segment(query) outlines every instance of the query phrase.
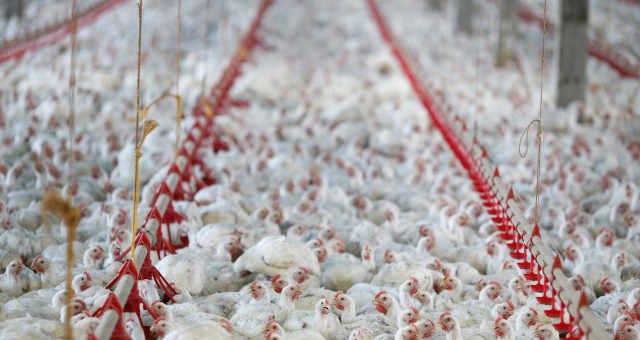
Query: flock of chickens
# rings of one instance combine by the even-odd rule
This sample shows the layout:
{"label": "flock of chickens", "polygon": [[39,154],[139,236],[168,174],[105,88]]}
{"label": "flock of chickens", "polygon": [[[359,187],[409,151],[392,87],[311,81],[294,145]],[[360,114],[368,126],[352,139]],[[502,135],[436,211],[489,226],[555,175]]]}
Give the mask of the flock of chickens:
{"label": "flock of chickens", "polygon": [[[336,339],[454,340],[469,339],[560,339],[558,334],[524,278],[509,257],[502,239],[437,131],[433,129],[379,35],[363,1],[307,2],[280,0],[268,11],[260,35],[266,49],[257,51],[234,86],[232,96],[250,101],[249,108],[232,108],[216,118],[215,132],[229,149],[215,153],[210,146],[200,156],[216,175],[217,183],[194,193],[193,200],[172,202],[187,221],[162,228],[178,250],[160,259],[154,251],[152,263],[178,292],[173,302],[150,280],[138,281],[139,294],[150,306],[140,317],[125,312],[122,320],[131,339]],[[71,305],[65,305],[64,274],[65,231],[54,222],[42,226],[38,200],[41,189],[63,182],[64,161],[71,156],[65,147],[60,103],[26,92],[3,102],[5,115],[12,117],[26,110],[31,121],[4,122],[2,228],[0,232],[0,265],[6,272],[0,276],[0,339],[61,338],[66,311],[71,308],[75,339],[85,339],[96,330],[99,320],[92,316],[110,293],[105,287],[121,267],[121,257],[130,243],[131,197],[129,190],[132,149],[125,143],[132,135],[124,131],[128,123],[100,118],[115,109],[98,91],[93,99],[102,106],[94,121],[79,122],[74,168],[76,182],[62,187],[82,209],[78,240],[74,245],[78,254],[72,285],[76,296]],[[562,255],[564,268],[576,290],[585,290],[596,313],[619,340],[640,340],[637,323],[640,318],[640,210],[636,171],[614,154],[621,142],[617,135],[584,129],[575,134],[545,134],[541,227],[544,240]],[[171,132],[150,140],[143,171],[142,208],[148,205],[168,169],[155,166],[171,147]],[[533,165],[510,156],[511,145],[505,157],[495,156],[504,176],[521,192],[531,194]],[[184,67],[186,92],[197,93],[199,84],[188,72],[204,69],[196,52],[186,53]],[[504,125],[493,136],[483,132],[480,140],[497,148],[520,132]],[[392,25],[398,25],[400,15],[417,4],[402,0],[397,10],[384,7]],[[233,5],[253,12],[258,1],[237,2]],[[504,95],[495,83],[487,82],[487,92]],[[533,201],[520,194],[521,204],[532,207]],[[113,82],[113,93],[129,89]],[[41,112],[49,112],[53,118],[41,119]]]}

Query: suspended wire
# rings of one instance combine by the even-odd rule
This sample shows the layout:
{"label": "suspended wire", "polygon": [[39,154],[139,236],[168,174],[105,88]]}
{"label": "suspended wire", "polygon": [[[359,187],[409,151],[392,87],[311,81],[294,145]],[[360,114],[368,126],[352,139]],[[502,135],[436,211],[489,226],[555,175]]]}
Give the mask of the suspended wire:
{"label": "suspended wire", "polygon": [[[532,120],[523,131],[518,147],[518,152],[522,158],[526,157],[528,150],[528,139],[529,129],[535,124],[537,124],[537,132],[536,141],[538,145],[537,166],[536,175],[535,202],[535,214],[534,218],[536,225],[539,220],[540,203],[539,205],[540,187],[540,178],[543,135],[542,120],[543,101],[544,69],[545,45],[547,18],[547,0],[545,0],[544,4],[543,23],[542,48],[540,60],[540,95],[539,104],[538,119]],[[524,152],[521,150],[523,139],[525,139],[525,148]]]}
{"label": "suspended wire", "polygon": [[74,158],[73,148],[75,131],[75,115],[76,81],[76,58],[77,32],[77,0],[72,0],[71,17],[71,38],[70,65],[69,88],[70,89],[69,100],[68,134],[68,148],[69,156],[67,164],[67,184],[70,185],[71,181],[72,166]]}

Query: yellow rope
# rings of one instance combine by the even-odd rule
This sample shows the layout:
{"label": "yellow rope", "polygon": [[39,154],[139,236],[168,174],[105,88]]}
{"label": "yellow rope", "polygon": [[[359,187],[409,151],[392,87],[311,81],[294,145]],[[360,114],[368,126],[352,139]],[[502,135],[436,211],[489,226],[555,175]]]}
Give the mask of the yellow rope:
{"label": "yellow rope", "polygon": [[70,69],[69,88],[70,88],[69,105],[69,115],[68,126],[69,130],[68,143],[68,148],[69,156],[67,164],[67,183],[71,185],[71,175],[74,158],[73,150],[75,130],[75,108],[76,86],[76,59],[77,27],[77,0],[72,0],[71,31]]}
{"label": "yellow rope", "polygon": [[76,231],[80,218],[80,210],[72,206],[70,200],[64,200],[58,192],[49,190],[44,193],[41,202],[41,213],[43,217],[43,224],[47,226],[47,214],[51,213],[61,218],[67,227],[66,271],[66,290],[65,303],[67,307],[66,311],[65,330],[65,338],[73,340],[73,334],[70,321],[72,316],[70,305],[74,296],[74,292],[71,285],[72,279],[72,271],[74,256],[73,244],[76,237]]}
{"label": "yellow rope", "polygon": [[179,156],[178,155],[181,138],[180,136],[182,116],[182,99],[179,95],[175,94],[165,94],[151,102],[150,104],[143,109],[140,119],[144,121],[151,107],[168,98],[175,98],[177,107],[176,124],[176,130],[175,153],[175,157]]}
{"label": "yellow rope", "polygon": [[[158,126],[157,120],[145,119],[151,108],[166,98],[174,98],[176,101],[178,109],[178,113],[176,119],[176,127],[177,131],[181,131],[182,104],[182,100],[179,95],[171,94],[166,94],[153,101],[142,110],[137,116],[138,120],[143,121],[142,135],[137,142],[135,148],[134,181],[133,209],[131,247],[131,258],[133,258],[135,254],[135,238],[137,231],[138,206],[139,198],[139,161],[142,156],[141,149],[147,136]],[[178,155],[180,142],[180,136],[178,132],[176,135],[175,150],[175,158]]]}
{"label": "yellow rope", "polygon": [[181,39],[182,25],[181,21],[182,11],[182,0],[178,0],[178,29],[177,40],[176,81],[176,98],[178,107],[177,110],[177,125],[178,127],[176,133],[176,150],[175,154],[177,158],[179,148],[179,144],[181,135],[180,123],[182,114],[182,107],[180,97],[180,83],[181,63],[180,65],[181,57]]}
{"label": "yellow rope", "polygon": [[141,56],[141,46],[142,24],[143,4],[143,0],[138,0],[138,39],[137,62],[137,77],[136,100],[136,126],[134,156],[136,160],[134,170],[134,190],[132,227],[131,248],[131,258],[134,259],[135,251],[135,237],[137,230],[137,201],[138,192],[137,188],[139,184],[138,164],[139,154],[139,148],[138,148],[140,136],[139,130],[140,120],[140,92]]}

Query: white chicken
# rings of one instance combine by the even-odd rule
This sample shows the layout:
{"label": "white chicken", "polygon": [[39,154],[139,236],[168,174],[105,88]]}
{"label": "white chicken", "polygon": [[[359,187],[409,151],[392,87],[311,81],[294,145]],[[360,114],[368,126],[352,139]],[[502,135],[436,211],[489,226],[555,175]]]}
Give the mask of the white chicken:
{"label": "white chicken", "polygon": [[99,268],[105,255],[105,251],[103,247],[99,245],[95,245],[87,249],[83,255],[83,263],[86,268]]}
{"label": "white chicken", "polygon": [[205,338],[220,339],[227,339],[231,338],[229,332],[218,322],[210,320],[199,320],[187,325],[172,324],[163,318],[157,318],[151,328],[151,332],[159,338],[163,340],[192,340]]}
{"label": "white chicken", "polygon": [[282,323],[295,308],[295,301],[302,292],[299,286],[295,285],[289,285],[281,292],[277,305],[270,302],[251,304],[247,304],[240,306],[230,319],[231,323],[241,332],[247,336],[255,336],[261,333],[266,323],[272,318]]}
{"label": "white chicken", "polygon": [[309,247],[302,243],[297,243],[289,241],[283,236],[267,236],[246,251],[238,258],[234,264],[234,270],[239,273],[247,272],[260,273],[271,276],[279,274],[284,276],[291,268],[300,267],[308,268],[312,274],[317,275],[321,274],[318,260]]}
{"label": "white chicken", "polygon": [[11,296],[17,296],[21,295],[26,292],[30,290],[30,283],[29,278],[21,274],[24,268],[24,266],[20,260],[14,260],[9,263],[6,269],[4,274],[0,275],[0,292],[7,294]]}
{"label": "white chicken", "polygon": [[534,335],[540,340],[559,340],[560,338],[557,330],[550,324],[540,324],[535,328]]}
{"label": "white chicken", "polygon": [[292,313],[284,324],[284,328],[288,330],[301,330],[307,328],[313,329],[328,339],[340,339],[346,336],[345,331],[336,315],[332,313],[331,304],[329,298],[319,299],[316,304],[313,314],[307,313]]}
{"label": "white chicken", "polygon": [[43,288],[47,288],[55,286],[62,282],[64,279],[64,274],[63,269],[53,264],[46,258],[40,255],[31,262],[31,267],[39,276],[42,289]]}
{"label": "white chicken", "polygon": [[381,291],[377,293],[373,300],[376,310],[384,315],[393,325],[397,327],[398,316],[400,313],[400,306],[397,300],[391,295],[385,291]]}

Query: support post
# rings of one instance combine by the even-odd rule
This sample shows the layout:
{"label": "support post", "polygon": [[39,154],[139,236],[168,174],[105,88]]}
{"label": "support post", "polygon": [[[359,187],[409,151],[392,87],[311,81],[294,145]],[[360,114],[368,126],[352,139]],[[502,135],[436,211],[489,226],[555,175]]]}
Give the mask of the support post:
{"label": "support post", "polygon": [[441,12],[444,10],[445,6],[445,0],[426,0],[427,4],[428,4],[428,8],[432,10],[432,11]]}
{"label": "support post", "polygon": [[[558,75],[557,82],[557,100],[556,105],[561,108],[566,106],[575,101],[584,101],[587,81],[587,72],[586,72],[588,53],[587,47],[588,41],[587,29],[588,23],[589,1],[585,0],[561,0],[561,28]],[[585,118],[582,114],[579,118],[579,122],[584,122]]]}
{"label": "support post", "polygon": [[499,0],[499,10],[500,14],[498,48],[497,52],[496,65],[499,67],[504,67],[511,61],[513,61],[516,55],[516,46],[518,33],[517,14],[519,4],[519,0]]}
{"label": "support post", "polygon": [[471,35],[473,32],[472,20],[474,8],[473,0],[458,0],[457,3],[458,7],[457,9],[456,26],[458,31],[466,34]]}
{"label": "support post", "polygon": [[14,16],[20,18],[23,16],[24,8],[24,0],[5,0],[5,18],[9,19]]}

